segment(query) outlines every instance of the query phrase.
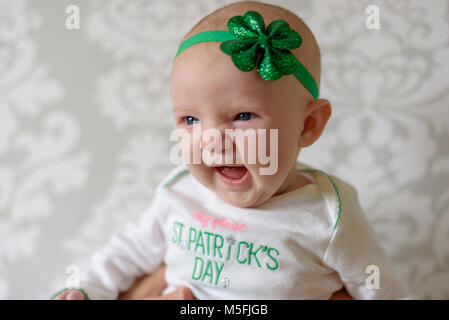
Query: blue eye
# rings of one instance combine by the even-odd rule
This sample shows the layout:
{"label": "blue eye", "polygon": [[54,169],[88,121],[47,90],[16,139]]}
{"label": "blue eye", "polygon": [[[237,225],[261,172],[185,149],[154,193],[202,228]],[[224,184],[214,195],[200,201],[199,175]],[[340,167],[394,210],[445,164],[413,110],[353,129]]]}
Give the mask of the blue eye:
{"label": "blue eye", "polygon": [[246,121],[250,120],[253,116],[253,114],[249,112],[242,112],[244,113],[239,113],[236,118],[237,120]]}
{"label": "blue eye", "polygon": [[191,116],[187,116],[185,117],[184,118],[185,124],[190,125],[194,124],[195,122],[200,121],[196,118]]}

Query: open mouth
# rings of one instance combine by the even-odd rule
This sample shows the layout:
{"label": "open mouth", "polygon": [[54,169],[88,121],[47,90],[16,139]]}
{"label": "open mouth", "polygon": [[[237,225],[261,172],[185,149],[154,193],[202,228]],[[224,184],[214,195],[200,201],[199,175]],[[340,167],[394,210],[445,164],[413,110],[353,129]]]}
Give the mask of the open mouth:
{"label": "open mouth", "polygon": [[220,166],[214,168],[216,173],[217,173],[221,180],[225,182],[227,184],[233,186],[238,186],[242,185],[246,182],[249,175],[248,172],[247,168],[244,166]]}

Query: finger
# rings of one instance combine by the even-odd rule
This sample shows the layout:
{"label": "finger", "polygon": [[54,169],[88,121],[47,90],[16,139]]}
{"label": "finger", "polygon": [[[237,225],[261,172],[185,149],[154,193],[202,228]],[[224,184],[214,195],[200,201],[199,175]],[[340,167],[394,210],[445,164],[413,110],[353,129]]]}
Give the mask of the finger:
{"label": "finger", "polygon": [[167,287],[166,278],[165,280],[165,275],[166,267],[164,263],[153,275],[153,281],[155,289],[154,292],[157,292],[157,295],[161,295],[163,290]]}
{"label": "finger", "polygon": [[330,300],[353,300],[353,298],[349,295],[345,289],[345,288],[342,289],[336,292],[331,296]]}
{"label": "finger", "polygon": [[68,291],[65,291],[61,293],[55,297],[54,298],[53,300],[66,300],[66,297],[68,293]]}
{"label": "finger", "polygon": [[156,298],[156,300],[193,300],[195,299],[190,289],[186,287],[182,287],[164,296]]}
{"label": "finger", "polygon": [[66,297],[66,300],[85,300],[85,296],[84,295],[81,291],[76,290],[72,290],[70,291],[69,291]]}
{"label": "finger", "polygon": [[125,292],[120,293],[118,300],[126,300],[155,299],[161,296],[163,291],[167,285],[165,279],[165,271],[166,267],[163,263],[160,268],[153,273],[142,277],[139,279]]}

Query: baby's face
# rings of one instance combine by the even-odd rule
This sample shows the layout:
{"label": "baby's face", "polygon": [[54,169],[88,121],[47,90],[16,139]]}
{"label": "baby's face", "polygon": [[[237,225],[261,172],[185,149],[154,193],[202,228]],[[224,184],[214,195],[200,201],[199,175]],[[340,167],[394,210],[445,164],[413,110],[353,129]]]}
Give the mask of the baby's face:
{"label": "baby's face", "polygon": [[[235,67],[230,57],[221,52],[217,43],[202,43],[207,50],[191,47],[181,54],[174,63],[171,78],[171,92],[176,127],[188,131],[189,139],[180,137],[182,146],[190,148],[191,155],[186,164],[193,176],[206,187],[215,192],[224,200],[239,207],[254,207],[263,203],[275,195],[290,191],[297,182],[296,159],[304,123],[304,107],[310,99],[305,90],[292,74],[275,81],[263,81],[255,70],[248,72],[242,72]],[[223,164],[218,161],[196,164],[192,163],[195,148],[223,156],[232,149],[232,164]],[[257,145],[252,145],[247,138],[244,143],[233,138],[233,144],[226,147],[226,138],[225,129],[239,129],[244,130],[253,129],[257,136]],[[208,138],[203,135],[199,140],[194,137],[194,125],[200,126],[201,133],[213,128],[220,139]],[[261,135],[265,135],[265,155],[270,155],[269,163],[258,155],[261,144]],[[269,167],[272,174],[262,175],[260,169]],[[222,149],[215,143],[221,139]],[[277,138],[275,132],[269,129],[277,130]]]}

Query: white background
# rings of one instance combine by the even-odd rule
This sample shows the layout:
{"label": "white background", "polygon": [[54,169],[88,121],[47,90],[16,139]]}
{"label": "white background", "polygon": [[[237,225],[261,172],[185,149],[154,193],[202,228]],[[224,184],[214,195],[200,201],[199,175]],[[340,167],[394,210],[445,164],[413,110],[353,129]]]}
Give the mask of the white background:
{"label": "white background", "polygon": [[[232,1],[210,0],[73,1],[51,0],[0,0],[0,299],[45,299],[64,286],[66,266],[73,264],[81,265],[128,221],[137,219],[151,199],[156,185],[173,166],[169,160],[169,135],[174,126],[168,88],[169,71],[180,39],[201,17]],[[413,293],[422,298],[449,298],[449,1],[380,1],[284,0],[274,2],[300,15],[315,33],[321,48],[323,61],[321,95],[332,102],[333,114],[326,132],[318,142],[301,153],[300,160],[340,177],[357,187],[362,204],[398,274]],[[68,4],[78,5],[81,13],[80,30],[67,30],[65,9]],[[380,30],[367,30],[365,8],[373,3],[380,8]]]}

